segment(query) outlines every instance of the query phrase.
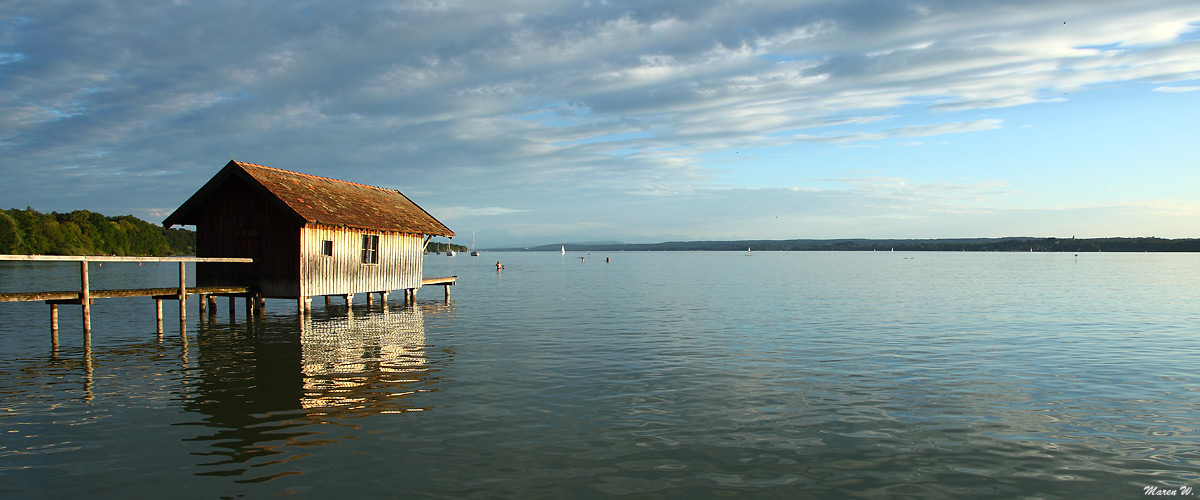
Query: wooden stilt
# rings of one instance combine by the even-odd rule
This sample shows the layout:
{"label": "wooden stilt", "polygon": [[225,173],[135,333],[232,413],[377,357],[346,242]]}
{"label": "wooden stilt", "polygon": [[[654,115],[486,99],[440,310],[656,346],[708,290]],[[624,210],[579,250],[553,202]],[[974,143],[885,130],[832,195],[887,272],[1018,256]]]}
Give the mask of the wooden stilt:
{"label": "wooden stilt", "polygon": [[325,295],[324,297],[325,307],[327,308],[331,306],[331,299],[329,295]]}
{"label": "wooden stilt", "polygon": [[445,300],[448,301],[450,297],[450,285],[443,285],[444,287]]}
{"label": "wooden stilt", "polygon": [[163,300],[156,298],[155,301],[156,315],[157,333],[161,335],[163,332],[163,319],[162,304]]}
{"label": "wooden stilt", "polygon": [[178,293],[180,320],[182,325],[186,319],[186,303],[187,299],[186,284],[186,268],[184,262],[179,262],[179,293]]}
{"label": "wooden stilt", "polygon": [[234,296],[230,295],[228,298],[228,306],[230,318],[229,318],[232,323],[235,319],[235,309],[236,301]]}
{"label": "wooden stilt", "polygon": [[265,316],[265,297],[260,295],[256,297],[257,306],[256,308],[258,316]]}
{"label": "wooden stilt", "polygon": [[253,315],[254,309],[253,304],[254,298],[249,295],[245,297],[245,305],[247,320],[254,316]]}
{"label": "wooden stilt", "polygon": [[373,292],[367,292],[366,297],[367,303],[367,307],[369,308],[373,305],[374,299],[373,301],[374,297]]}
{"label": "wooden stilt", "polygon": [[215,316],[217,313],[216,296],[210,295],[207,297],[208,307],[208,312],[209,316]]}
{"label": "wooden stilt", "polygon": [[85,334],[90,332],[91,328],[90,313],[90,296],[88,270],[88,261],[84,260],[81,263],[81,299],[83,322],[83,327]]}
{"label": "wooden stilt", "polygon": [[346,307],[349,309],[352,305],[353,299],[353,295],[355,294],[344,294],[343,296],[345,301]]}
{"label": "wooden stilt", "polygon": [[57,346],[58,340],[58,333],[59,329],[58,320],[58,305],[52,303],[50,306],[51,334],[52,344]]}
{"label": "wooden stilt", "polygon": [[201,294],[198,296],[199,302],[199,314],[202,320],[207,315],[208,309],[208,298],[206,294]]}

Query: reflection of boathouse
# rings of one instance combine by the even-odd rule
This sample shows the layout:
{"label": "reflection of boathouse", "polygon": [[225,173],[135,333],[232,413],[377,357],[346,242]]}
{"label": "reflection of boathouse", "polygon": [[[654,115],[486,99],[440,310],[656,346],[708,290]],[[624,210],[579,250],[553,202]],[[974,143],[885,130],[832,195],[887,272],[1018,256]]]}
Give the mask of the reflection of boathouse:
{"label": "reflection of boathouse", "polygon": [[254,264],[198,263],[196,286],[247,285],[263,298],[297,298],[302,311],[310,309],[311,297],[337,295],[349,297],[356,293],[381,293],[397,290],[412,292],[422,286],[423,249],[431,236],[454,236],[453,232],[398,191],[314,176],[231,160],[227,165],[163,222],[164,226],[195,225],[197,234],[197,257],[250,257]]}
{"label": "reflection of boathouse", "polygon": [[435,372],[452,359],[445,349],[431,349],[425,334],[424,318],[444,313],[446,305],[433,304],[371,311],[366,314],[330,315],[316,314],[299,322],[273,322],[279,317],[267,317],[242,331],[235,325],[204,325],[197,338],[198,356],[184,409],[204,415],[195,425],[202,427],[190,441],[211,443],[194,454],[202,456],[200,475],[241,476],[243,482],[259,482],[295,472],[294,461],[311,456],[313,446],[343,446],[346,433],[339,423],[377,416],[430,411],[432,407],[420,395],[434,390],[438,380]]}
{"label": "reflection of boathouse", "polygon": [[[303,397],[300,404],[306,409],[350,406],[372,413],[393,413],[412,410],[409,404],[401,403],[395,397],[425,391],[422,387],[428,368],[424,350],[426,346],[421,307],[410,307],[395,311],[386,311],[362,316],[336,316],[320,321],[305,319],[301,326],[301,371],[303,375]],[[408,386],[411,390],[401,393],[392,392],[398,386]]]}

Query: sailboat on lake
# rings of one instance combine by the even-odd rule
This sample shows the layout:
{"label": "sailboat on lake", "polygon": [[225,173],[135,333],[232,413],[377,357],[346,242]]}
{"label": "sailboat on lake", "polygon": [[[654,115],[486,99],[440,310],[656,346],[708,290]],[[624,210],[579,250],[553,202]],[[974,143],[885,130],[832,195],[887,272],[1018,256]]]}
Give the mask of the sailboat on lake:
{"label": "sailboat on lake", "polygon": [[473,257],[478,256],[479,256],[479,254],[475,249],[475,235],[473,231],[472,234],[472,241],[471,250],[469,255]]}

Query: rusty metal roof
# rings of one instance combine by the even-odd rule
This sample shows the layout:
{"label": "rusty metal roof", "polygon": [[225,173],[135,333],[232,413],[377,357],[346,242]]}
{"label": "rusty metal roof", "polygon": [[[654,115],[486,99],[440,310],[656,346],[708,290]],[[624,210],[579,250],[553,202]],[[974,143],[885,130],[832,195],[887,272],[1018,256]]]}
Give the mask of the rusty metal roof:
{"label": "rusty metal roof", "polygon": [[194,224],[191,220],[206,198],[227,178],[234,175],[260,187],[275,197],[277,202],[307,223],[360,229],[412,233],[442,236],[455,236],[451,230],[399,191],[283,170],[266,166],[232,160],[198,192],[163,222],[166,227],[175,224]]}

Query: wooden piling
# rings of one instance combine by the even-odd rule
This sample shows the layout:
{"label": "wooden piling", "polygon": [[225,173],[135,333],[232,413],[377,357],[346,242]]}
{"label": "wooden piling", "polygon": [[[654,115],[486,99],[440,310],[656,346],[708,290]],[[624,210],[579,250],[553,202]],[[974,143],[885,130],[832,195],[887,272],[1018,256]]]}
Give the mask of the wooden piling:
{"label": "wooden piling", "polygon": [[81,293],[80,298],[82,307],[83,327],[85,334],[90,332],[91,328],[90,315],[90,295],[88,269],[89,266],[87,260],[81,261]]}
{"label": "wooden piling", "polygon": [[161,335],[163,332],[163,318],[162,305],[163,299],[155,298],[156,319],[157,329],[157,333]]}
{"label": "wooden piling", "polygon": [[186,303],[187,299],[186,284],[186,270],[185,263],[181,261],[179,264],[179,292],[178,296],[179,304],[179,315],[181,324],[185,322],[186,314]]}
{"label": "wooden piling", "polygon": [[199,300],[199,314],[202,321],[208,312],[207,307],[207,296],[201,293],[198,298]]}
{"label": "wooden piling", "polygon": [[52,337],[52,341],[57,345],[57,335],[59,330],[58,319],[58,305],[51,302],[50,307],[51,331]]}

